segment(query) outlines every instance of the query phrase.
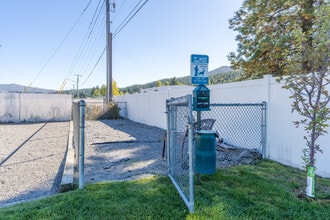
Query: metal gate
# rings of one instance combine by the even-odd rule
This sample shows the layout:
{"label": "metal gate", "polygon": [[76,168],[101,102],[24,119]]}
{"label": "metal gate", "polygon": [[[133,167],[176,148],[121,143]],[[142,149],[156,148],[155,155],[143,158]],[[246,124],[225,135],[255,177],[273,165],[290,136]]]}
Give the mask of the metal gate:
{"label": "metal gate", "polygon": [[[177,190],[191,212],[194,212],[194,182],[193,178],[194,172],[194,160],[195,148],[193,140],[193,125],[196,121],[197,116],[196,112],[192,112],[192,96],[189,95],[171,99],[166,101],[167,115],[167,154],[168,170],[169,176]],[[266,128],[266,102],[261,103],[245,103],[223,104],[210,104],[211,111],[203,111],[201,114],[201,120],[206,119],[216,119],[212,129],[215,130],[219,137],[218,141],[222,141],[223,143],[232,147],[241,148],[245,148],[259,151],[265,158]]]}
{"label": "metal gate", "polygon": [[194,174],[193,167],[193,148],[192,125],[192,96],[190,95],[171,99],[166,101],[167,115],[167,151],[168,175],[188,208],[190,212],[194,212],[194,182],[193,178]]}

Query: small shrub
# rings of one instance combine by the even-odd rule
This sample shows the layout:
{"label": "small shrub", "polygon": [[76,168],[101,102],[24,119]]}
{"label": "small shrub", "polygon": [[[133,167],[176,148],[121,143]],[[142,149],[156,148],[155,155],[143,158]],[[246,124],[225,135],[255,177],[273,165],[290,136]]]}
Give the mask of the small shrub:
{"label": "small shrub", "polygon": [[87,120],[110,119],[117,119],[121,118],[119,113],[120,111],[120,109],[116,103],[111,102],[104,109],[103,107],[99,105],[88,104],[87,103],[85,116]]}
{"label": "small shrub", "polygon": [[118,119],[122,118],[120,116],[120,109],[116,103],[112,102],[105,108],[105,111],[100,115],[98,119]]}

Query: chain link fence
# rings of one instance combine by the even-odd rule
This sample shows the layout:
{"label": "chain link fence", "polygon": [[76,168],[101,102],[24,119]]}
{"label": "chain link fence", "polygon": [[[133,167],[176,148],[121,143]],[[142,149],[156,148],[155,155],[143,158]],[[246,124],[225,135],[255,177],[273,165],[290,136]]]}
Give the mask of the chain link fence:
{"label": "chain link fence", "polygon": [[191,95],[168,100],[167,101],[166,105],[167,109],[167,148],[169,176],[180,195],[190,211],[193,212],[194,208],[194,198],[193,165],[193,159],[192,126],[192,118]]}
{"label": "chain link fence", "polygon": [[[195,150],[193,133],[196,128],[194,125],[197,121],[197,112],[192,112],[192,100],[191,95],[183,97],[167,100],[166,104],[167,110],[167,148],[169,176],[191,213],[194,211],[194,188],[193,183]],[[264,155],[265,148],[266,132],[266,102],[262,103],[254,103],[242,104],[238,103],[232,104],[210,104],[211,111],[201,111],[201,120],[206,119],[215,119],[212,129],[219,135],[218,144],[224,144],[231,147],[242,148],[258,151]]]}
{"label": "chain link fence", "polygon": [[[217,131],[220,141],[227,145],[238,148],[243,148],[252,150],[256,150],[260,153],[264,152],[265,137],[266,131],[266,103],[265,102],[261,103],[249,103],[241,104],[243,103],[223,104],[210,104],[211,111],[206,111],[202,112],[201,117],[203,119],[209,118],[216,119],[212,129],[213,130]],[[193,116],[196,117],[196,112]]]}

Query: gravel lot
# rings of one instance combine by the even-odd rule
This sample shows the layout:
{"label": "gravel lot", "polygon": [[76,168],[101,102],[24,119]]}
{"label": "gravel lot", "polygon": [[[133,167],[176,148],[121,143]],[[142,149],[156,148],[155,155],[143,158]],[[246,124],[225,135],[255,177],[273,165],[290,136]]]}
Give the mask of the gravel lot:
{"label": "gravel lot", "polygon": [[24,124],[14,124],[0,125],[0,206],[9,203],[48,196],[57,192],[60,184],[64,163],[64,157],[66,152],[69,127],[69,122],[52,123]]}
{"label": "gravel lot", "polygon": [[120,120],[87,121],[86,124],[85,171],[85,182],[89,183],[94,182],[116,180],[122,180],[135,179],[157,174],[166,174],[166,159],[161,159],[162,151],[164,130],[159,128],[145,125],[128,120],[122,119]]}
{"label": "gravel lot", "polygon": [[[64,167],[68,139],[69,127],[69,122],[62,122],[58,123],[16,124],[0,124],[0,146],[1,150],[0,157],[0,207],[7,204],[48,196],[58,192]],[[123,119],[121,120],[87,121],[85,125],[86,129],[85,134],[85,183],[91,183],[100,181],[123,180],[135,179],[157,174],[166,174],[166,160],[161,158],[164,130]]]}
{"label": "gravel lot", "polygon": [[[48,196],[59,192],[59,188],[63,172],[69,132],[70,127],[69,122],[56,122],[52,123],[24,124],[0,124],[0,207],[7,204]],[[124,119],[118,120],[86,121],[85,140],[85,184],[102,181],[125,180],[137,179],[157,174],[167,175],[166,159],[161,159],[163,142],[164,130],[156,127],[149,126]],[[260,158],[260,154],[253,151],[241,149],[225,148],[217,146],[217,168],[221,168],[236,165],[253,163]]]}

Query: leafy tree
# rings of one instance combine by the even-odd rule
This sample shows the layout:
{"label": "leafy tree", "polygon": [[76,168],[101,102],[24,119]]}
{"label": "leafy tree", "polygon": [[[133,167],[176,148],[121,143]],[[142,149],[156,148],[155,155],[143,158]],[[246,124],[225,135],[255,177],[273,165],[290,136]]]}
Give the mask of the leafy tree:
{"label": "leafy tree", "polygon": [[161,87],[163,84],[161,80],[159,80],[155,82],[155,87]]}
{"label": "leafy tree", "polygon": [[100,90],[99,86],[95,86],[97,87],[93,87],[91,91],[91,96],[93,97],[97,97],[101,96]]}
{"label": "leafy tree", "polygon": [[[101,88],[98,86],[92,88],[91,92],[91,96],[93,97],[106,96],[107,89],[106,85],[102,85]],[[119,90],[117,86],[117,84],[113,79],[112,84],[112,93],[114,96],[118,96],[119,94]]]}
{"label": "leafy tree", "polygon": [[106,96],[107,90],[107,89],[106,85],[103,84],[100,89],[100,92],[101,96]]}
{"label": "leafy tree", "polygon": [[112,92],[113,96],[118,96],[119,94],[119,89],[118,89],[116,81],[112,80]]}
{"label": "leafy tree", "polygon": [[[304,137],[307,146],[304,148],[302,158],[307,169],[307,182],[306,195],[310,197],[314,197],[314,172],[316,168],[316,161],[315,156],[317,152],[322,152],[321,148],[317,142],[319,137],[327,133],[327,121],[330,120],[330,110],[329,106],[330,98],[327,88],[330,84],[330,78],[328,74],[330,65],[330,8],[329,3],[318,6],[313,13],[314,21],[311,29],[307,31],[303,29],[296,29],[293,34],[297,43],[296,48],[297,54],[291,54],[288,49],[283,50],[283,54],[287,54],[291,55],[287,67],[287,71],[291,73],[285,80],[285,88],[289,89],[292,93],[291,99],[293,99],[292,110],[302,116],[302,119],[294,122],[297,127],[302,125],[307,133]],[[306,72],[306,65],[310,71]],[[310,41],[311,45],[306,44]]]}
{"label": "leafy tree", "polygon": [[315,159],[316,152],[323,152],[317,142],[318,138],[327,132],[329,116],[329,94],[327,90],[330,80],[328,76],[330,47],[329,43],[330,31],[330,18],[329,1],[319,0],[245,0],[241,8],[230,21],[230,28],[239,32],[236,38],[238,45],[237,53],[230,53],[228,57],[231,63],[234,68],[243,70],[244,74],[244,78],[258,78],[265,74],[271,73],[276,76],[290,75],[286,78],[284,87],[291,90],[293,102],[292,109],[302,116],[301,120],[294,122],[297,126],[302,125],[307,133],[304,137],[307,146],[303,151],[303,160],[308,171],[308,183],[306,190],[307,196],[314,197],[314,184],[308,184],[314,181]]}
{"label": "leafy tree", "polygon": [[175,77],[171,78],[169,81],[169,85],[181,85],[182,83]]}
{"label": "leafy tree", "polygon": [[[297,42],[293,33],[297,27],[305,34],[312,29],[312,25],[315,20],[313,13],[314,8],[324,2],[321,0],[245,0],[242,5],[239,11],[236,12],[234,17],[229,20],[230,28],[240,33],[236,37],[238,44],[237,53],[231,52],[228,56],[233,68],[243,70],[244,74],[244,78],[259,78],[264,74],[272,74],[276,76],[286,75],[287,61],[290,61],[290,56],[281,52],[288,48],[291,55],[297,53]],[[302,63],[302,70],[305,72],[310,72],[311,68],[308,58],[308,51],[301,51],[303,56]],[[312,48],[312,37],[306,37],[304,44],[305,48]]]}

